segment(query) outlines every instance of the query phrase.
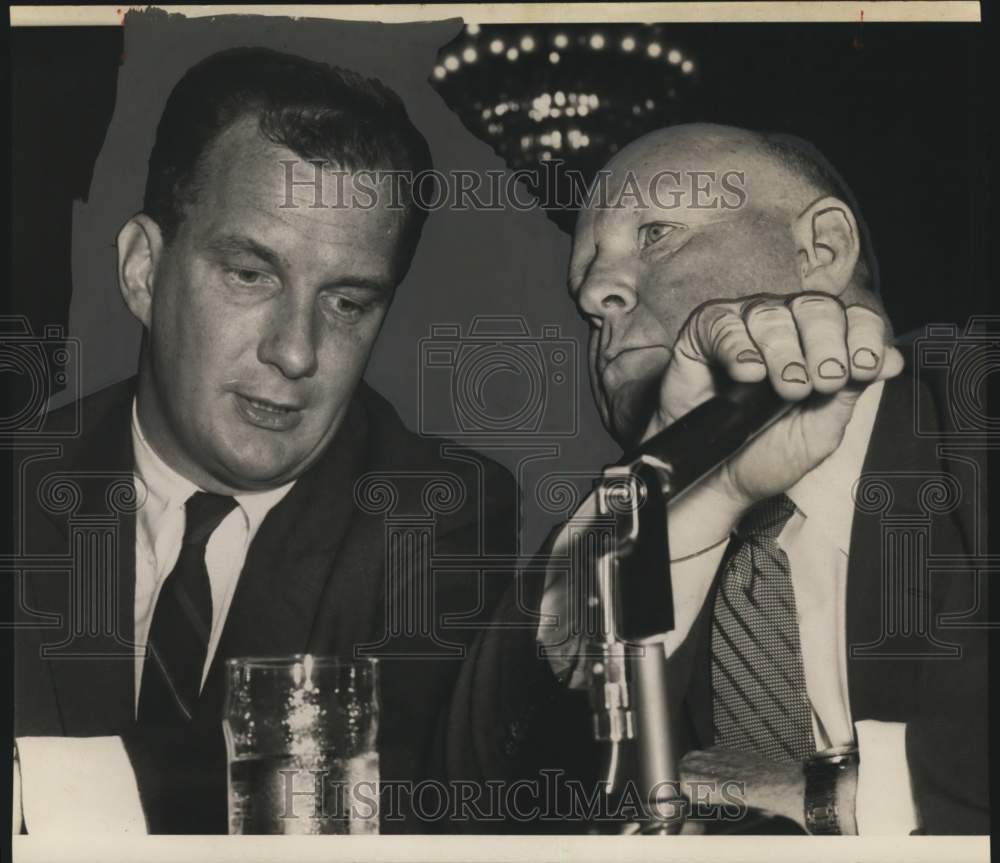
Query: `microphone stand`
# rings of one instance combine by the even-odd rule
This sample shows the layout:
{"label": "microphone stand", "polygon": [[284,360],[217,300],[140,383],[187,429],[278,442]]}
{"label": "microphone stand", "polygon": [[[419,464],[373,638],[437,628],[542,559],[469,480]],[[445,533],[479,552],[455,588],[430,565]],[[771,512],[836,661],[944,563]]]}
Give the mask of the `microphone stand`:
{"label": "microphone stand", "polygon": [[668,511],[670,503],[791,408],[766,382],[759,384],[733,384],[643,444],[639,450],[604,470],[595,487],[599,515],[613,528],[611,542],[603,545],[596,561],[590,604],[598,609],[597,649],[588,665],[594,738],[609,744],[604,790],[606,802],[621,789],[625,762],[630,760],[643,807],[639,820],[625,826],[624,832],[667,835],[680,833],[688,806],[680,787],[680,739],[675,720],[683,693],[672,691],[663,641],[675,626],[668,543]]}
{"label": "microphone stand", "polygon": [[[680,790],[678,736],[670,724],[674,698],[670,688],[662,640],[673,628],[673,606],[665,532],[668,495],[663,493],[659,466],[645,457],[631,465],[606,468],[597,485],[598,512],[615,526],[611,543],[596,561],[596,604],[600,611],[598,653],[589,666],[595,738],[609,744],[604,793],[607,801],[622,790],[626,763],[631,763],[642,806],[641,817],[627,830],[666,835],[678,833],[684,823],[685,801]],[[642,572],[657,572],[658,578],[642,577]]]}

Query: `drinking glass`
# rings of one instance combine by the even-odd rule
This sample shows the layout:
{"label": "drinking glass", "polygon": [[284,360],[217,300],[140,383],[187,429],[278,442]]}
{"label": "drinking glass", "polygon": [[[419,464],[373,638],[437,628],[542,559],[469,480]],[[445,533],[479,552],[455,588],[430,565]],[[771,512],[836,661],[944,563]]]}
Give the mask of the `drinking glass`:
{"label": "drinking glass", "polygon": [[228,660],[224,730],[228,757],[229,832],[233,834],[378,834],[379,761],[376,746],[379,713],[378,660],[347,661],[309,654],[278,657],[243,657]]}

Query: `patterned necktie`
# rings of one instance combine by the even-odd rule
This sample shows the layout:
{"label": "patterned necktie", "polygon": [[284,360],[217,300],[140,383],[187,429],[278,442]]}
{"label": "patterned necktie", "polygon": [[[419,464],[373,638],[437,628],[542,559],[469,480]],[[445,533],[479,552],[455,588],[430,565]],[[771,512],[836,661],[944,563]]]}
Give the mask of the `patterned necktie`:
{"label": "patterned necktie", "polygon": [[178,724],[191,719],[200,691],[212,625],[212,607],[211,588],[205,557],[208,540],[218,525],[236,506],[235,499],[197,491],[185,504],[185,530],[177,562],[161,588],[152,619],[141,681],[138,714],[138,721],[145,724]]}
{"label": "patterned necktie", "polygon": [[793,588],[787,556],[775,540],[796,508],[786,495],[781,495],[760,502],[742,519],[732,543],[715,602],[711,644],[712,654],[713,718],[716,731],[716,746],[756,753],[772,760],[800,760],[815,753],[810,704],[807,698]]}

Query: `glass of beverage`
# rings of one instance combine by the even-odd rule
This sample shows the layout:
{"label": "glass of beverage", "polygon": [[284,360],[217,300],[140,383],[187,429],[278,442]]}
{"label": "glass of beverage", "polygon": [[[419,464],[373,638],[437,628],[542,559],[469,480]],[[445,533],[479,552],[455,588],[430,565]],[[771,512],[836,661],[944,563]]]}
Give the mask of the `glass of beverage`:
{"label": "glass of beverage", "polygon": [[224,732],[227,745],[230,834],[378,834],[379,761],[376,746],[379,713],[378,660],[344,661],[312,654],[265,658],[236,658],[228,660]]}

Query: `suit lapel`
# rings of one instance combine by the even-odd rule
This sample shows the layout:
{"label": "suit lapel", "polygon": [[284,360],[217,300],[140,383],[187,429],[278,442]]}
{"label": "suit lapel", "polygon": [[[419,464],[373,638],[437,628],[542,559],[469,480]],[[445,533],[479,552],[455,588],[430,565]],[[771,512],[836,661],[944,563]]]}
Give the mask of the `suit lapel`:
{"label": "suit lapel", "polygon": [[307,652],[314,621],[354,511],[352,487],[365,466],[367,418],[356,398],[343,426],[317,464],[301,477],[286,497],[268,513],[251,544],[201,698],[199,712],[204,716],[221,716],[225,684],[225,660],[236,656],[279,655]]}
{"label": "suit lapel", "polygon": [[[872,674],[873,666],[871,661],[866,665],[853,657],[852,652],[856,647],[875,641],[882,630],[881,580],[883,563],[881,552],[881,519],[876,515],[866,513],[855,507],[847,575],[845,624],[849,695],[852,721],[868,714],[871,705],[879,701],[880,675]],[[862,479],[875,471],[899,469],[901,459],[905,460],[910,454],[902,451],[900,436],[892,433],[895,418],[897,432],[899,417],[908,415],[899,413],[901,406],[899,389],[890,381],[885,385],[863,466]]]}
{"label": "suit lapel", "polygon": [[114,389],[108,409],[98,414],[82,438],[61,464],[39,463],[40,484],[31,483],[42,501],[49,483],[60,476],[80,492],[77,505],[65,513],[61,507],[44,506],[31,510],[39,518],[35,528],[46,535],[38,547],[67,558],[69,571],[31,573],[29,593],[42,611],[56,610],[62,619],[57,635],[43,636],[45,657],[52,672],[63,728],[70,735],[106,734],[125,727],[132,721],[134,697],[135,506],[128,501],[132,491],[134,461],[130,426],[132,387],[130,382]]}
{"label": "suit lapel", "polygon": [[[849,696],[852,721],[869,718],[890,721],[911,713],[916,704],[926,651],[939,649],[923,638],[893,636],[886,614],[906,614],[928,603],[932,632],[943,593],[916,579],[912,567],[920,565],[918,555],[931,553],[931,542],[919,525],[934,532],[934,547],[963,548],[957,518],[949,516],[934,519],[934,527],[921,505],[920,489],[929,478],[945,470],[937,451],[937,438],[932,434],[915,434],[916,408],[921,409],[920,428],[926,430],[940,427],[928,391],[917,406],[914,400],[915,379],[905,374],[886,383],[855,498],[866,505],[856,505],[847,578],[846,639]],[[909,531],[910,545],[896,543],[895,557],[890,557],[884,536],[888,516],[895,521],[894,531],[904,539]],[[913,622],[897,620],[895,628],[909,629]],[[910,595],[897,609],[903,589]],[[881,504],[884,495],[884,506],[868,506],[872,499]],[[860,483],[877,483],[866,490]]]}

